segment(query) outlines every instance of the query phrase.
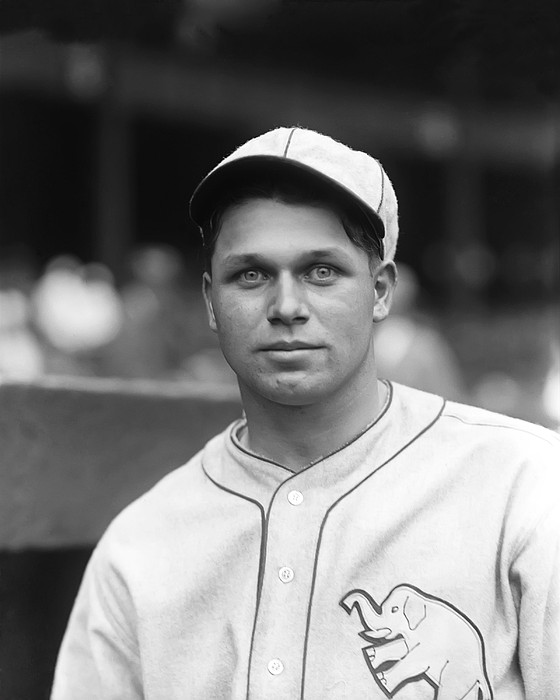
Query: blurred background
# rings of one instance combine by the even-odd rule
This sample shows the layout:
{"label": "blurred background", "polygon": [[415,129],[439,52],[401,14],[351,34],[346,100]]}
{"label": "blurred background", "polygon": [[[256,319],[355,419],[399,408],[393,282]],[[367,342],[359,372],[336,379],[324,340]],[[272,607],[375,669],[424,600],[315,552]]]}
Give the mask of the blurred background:
{"label": "blurred background", "polygon": [[382,159],[399,195],[402,233],[398,259],[405,266],[398,315],[380,333],[380,362],[386,376],[554,427],[560,419],[550,377],[558,377],[558,311],[559,273],[558,200],[560,13],[556,0],[493,2],[474,0],[376,0],[354,2],[299,0],[49,0],[3,0],[0,6],[0,228],[0,375],[29,379],[47,374],[233,382],[206,327],[199,293],[200,255],[198,235],[187,216],[187,201],[195,184],[216,162],[249,137],[276,126],[298,124],[322,131]]}
{"label": "blurred background", "polygon": [[[198,234],[186,213],[190,193],[203,175],[244,140],[273,127],[296,124],[321,131],[380,158],[394,183],[400,202],[401,240],[397,258],[402,273],[393,317],[379,327],[377,350],[382,373],[390,378],[558,429],[560,422],[559,294],[560,8],[555,0],[147,0],[2,0],[0,7],[0,380],[41,381],[49,377],[149,380],[176,385],[198,382],[231,387],[235,381],[206,325],[200,294],[201,256]],[[0,554],[0,577],[29,592],[3,620],[15,635],[23,615],[41,621],[41,632],[32,642],[20,636],[19,669],[32,669],[26,684],[12,680],[6,698],[43,697],[70,600],[90,550],[40,554],[23,560]],[[62,587],[61,604],[46,611],[43,591]],[[52,640],[49,655],[39,654],[41,634]],[[24,588],[39,571],[44,588]],[[63,582],[57,557],[65,556]]]}

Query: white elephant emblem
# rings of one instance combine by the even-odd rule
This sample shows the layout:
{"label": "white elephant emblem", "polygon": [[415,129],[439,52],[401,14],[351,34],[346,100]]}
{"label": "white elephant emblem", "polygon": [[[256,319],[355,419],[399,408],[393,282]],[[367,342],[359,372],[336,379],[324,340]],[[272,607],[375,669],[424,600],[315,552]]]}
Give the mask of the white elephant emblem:
{"label": "white elephant emblem", "polygon": [[477,627],[463,614],[449,603],[425,593],[414,586],[403,584],[394,588],[380,605],[364,590],[351,590],[340,602],[341,607],[349,614],[356,610],[363,626],[360,636],[371,644],[362,649],[367,665],[374,679],[387,697],[392,698],[406,684],[424,680],[434,688],[434,700],[493,700],[493,693],[487,676],[483,637]]}

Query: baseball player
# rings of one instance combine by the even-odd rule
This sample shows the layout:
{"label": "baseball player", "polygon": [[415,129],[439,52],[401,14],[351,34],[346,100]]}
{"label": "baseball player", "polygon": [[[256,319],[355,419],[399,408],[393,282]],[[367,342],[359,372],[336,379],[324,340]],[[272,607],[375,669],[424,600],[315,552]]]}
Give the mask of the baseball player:
{"label": "baseball player", "polygon": [[559,440],[554,433],[527,423],[463,405],[377,378],[374,348],[376,325],[388,315],[396,281],[397,203],[391,182],[379,161],[320,134],[299,128],[278,128],[245,143],[204,178],[191,198],[191,216],[201,228],[207,259],[203,290],[210,323],[238,380],[245,413],[188,462],[123,511],[110,526],[91,557],[61,648],[52,700],[366,699],[371,700],[553,700],[560,697]]}

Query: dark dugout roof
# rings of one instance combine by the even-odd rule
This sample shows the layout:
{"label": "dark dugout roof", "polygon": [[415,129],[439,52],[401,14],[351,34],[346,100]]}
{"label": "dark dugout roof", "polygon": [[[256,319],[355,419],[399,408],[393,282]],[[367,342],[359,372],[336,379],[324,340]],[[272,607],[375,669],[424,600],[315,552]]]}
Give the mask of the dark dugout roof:
{"label": "dark dugout roof", "polygon": [[484,3],[479,0],[263,0],[238,0],[213,4],[217,8],[213,14],[204,9],[204,0],[20,0],[2,0],[0,7],[0,30],[3,34],[37,28],[55,40],[88,42],[111,41],[172,52],[200,61],[243,60],[276,70],[298,71],[308,76],[321,75],[374,88],[415,91],[443,97],[456,97],[458,84],[463,97],[473,96],[487,102],[500,101],[538,105],[558,98],[560,54],[560,4],[555,0],[492,0]]}

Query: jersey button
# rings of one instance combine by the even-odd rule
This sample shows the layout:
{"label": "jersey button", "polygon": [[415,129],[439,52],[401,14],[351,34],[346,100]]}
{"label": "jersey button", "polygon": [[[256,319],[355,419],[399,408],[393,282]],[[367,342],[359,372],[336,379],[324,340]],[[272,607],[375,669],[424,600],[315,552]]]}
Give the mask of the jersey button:
{"label": "jersey button", "polygon": [[302,492],[295,490],[293,490],[288,493],[287,498],[290,504],[294,506],[298,506],[303,502],[304,498]]}
{"label": "jersey button", "polygon": [[268,670],[271,675],[278,675],[282,673],[284,669],[284,665],[280,659],[275,658],[269,661],[267,666]]}
{"label": "jersey button", "polygon": [[279,569],[278,574],[280,580],[284,583],[288,583],[292,581],[294,577],[294,571],[290,567],[284,566]]}

